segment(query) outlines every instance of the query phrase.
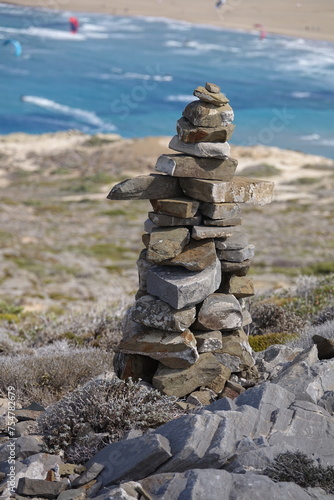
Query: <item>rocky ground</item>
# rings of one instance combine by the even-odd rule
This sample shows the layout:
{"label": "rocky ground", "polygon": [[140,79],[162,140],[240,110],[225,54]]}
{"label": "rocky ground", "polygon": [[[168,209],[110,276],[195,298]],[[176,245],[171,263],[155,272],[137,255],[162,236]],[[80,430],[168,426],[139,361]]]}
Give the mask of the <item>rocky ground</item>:
{"label": "rocky ground", "polygon": [[[39,136],[16,134],[0,137],[0,260],[1,300],[24,307],[24,311],[62,312],[97,303],[115,303],[121,299],[130,303],[137,288],[137,275],[135,262],[142,248],[141,238],[143,223],[151,207],[148,201],[106,201],[106,195],[115,183],[132,176],[152,172],[158,155],[168,152],[168,138],[154,138],[126,140],[114,135],[89,137],[77,132],[69,132]],[[331,270],[334,242],[334,231],[331,223],[334,211],[334,164],[332,160],[296,152],[258,146],[252,148],[232,147],[232,154],[239,162],[237,174],[273,180],[277,186],[273,203],[262,208],[245,205],[243,224],[256,248],[252,269],[257,291],[283,286],[301,273]]]}

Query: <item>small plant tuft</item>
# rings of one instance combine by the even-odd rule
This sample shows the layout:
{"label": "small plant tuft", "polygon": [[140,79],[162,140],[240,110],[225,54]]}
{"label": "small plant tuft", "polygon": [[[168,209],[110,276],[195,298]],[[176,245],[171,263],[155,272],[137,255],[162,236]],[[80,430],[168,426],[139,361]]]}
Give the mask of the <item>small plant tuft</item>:
{"label": "small plant tuft", "polygon": [[264,474],[268,476],[275,482],[293,482],[304,488],[311,487],[324,489],[329,494],[334,494],[334,467],[330,466],[324,467],[318,464],[315,464],[313,460],[307,457],[308,456],[298,451],[296,452],[287,452],[279,454],[275,459],[273,464],[269,466],[264,470]]}

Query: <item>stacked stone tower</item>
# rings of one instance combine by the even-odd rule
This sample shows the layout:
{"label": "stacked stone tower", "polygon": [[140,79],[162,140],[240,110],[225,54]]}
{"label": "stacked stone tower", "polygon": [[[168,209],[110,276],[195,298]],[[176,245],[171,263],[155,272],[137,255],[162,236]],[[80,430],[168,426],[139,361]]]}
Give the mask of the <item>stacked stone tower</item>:
{"label": "stacked stone tower", "polygon": [[234,175],[238,161],[230,157],[230,147],[227,141],[232,135],[234,114],[228,100],[217,85],[208,83],[203,87],[196,88],[194,94],[198,99],[188,105],[177,123],[177,133],[168,146],[179,153],[159,156],[155,167],[158,173],[130,179],[114,186],[108,196],[110,200],[131,199],[149,199],[153,209],[144,224],[143,243],[145,247],[138,260],[139,286],[135,303],[125,317],[123,327],[123,339],[116,350],[115,369],[121,378],[143,379],[167,395],[186,397],[188,402],[206,404],[225,394],[232,396],[257,378],[248,338],[242,327],[252,322],[245,305],[245,298],[254,295],[253,282],[247,275],[255,247],[249,243],[247,233],[241,228],[240,205],[246,203],[263,205],[271,201],[274,183]]}

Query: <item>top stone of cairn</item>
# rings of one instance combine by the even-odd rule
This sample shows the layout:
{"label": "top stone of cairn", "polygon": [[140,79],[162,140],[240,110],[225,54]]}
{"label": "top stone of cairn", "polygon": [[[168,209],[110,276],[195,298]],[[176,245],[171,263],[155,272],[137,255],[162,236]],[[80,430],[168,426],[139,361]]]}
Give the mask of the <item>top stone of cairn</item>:
{"label": "top stone of cairn", "polygon": [[221,106],[228,103],[229,99],[225,95],[220,92],[220,87],[214,84],[207,82],[205,86],[206,87],[200,86],[194,90],[193,95],[198,98],[202,101],[210,103],[216,106]]}

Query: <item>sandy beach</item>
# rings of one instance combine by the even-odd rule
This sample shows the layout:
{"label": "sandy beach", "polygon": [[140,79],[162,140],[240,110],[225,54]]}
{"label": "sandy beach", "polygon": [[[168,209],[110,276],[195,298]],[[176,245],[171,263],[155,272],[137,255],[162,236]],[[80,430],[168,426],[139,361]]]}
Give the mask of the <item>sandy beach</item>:
{"label": "sandy beach", "polygon": [[81,12],[87,12],[108,13],[116,15],[143,16],[151,16],[164,17],[201,24],[215,25],[224,28],[251,30],[256,29],[255,25],[260,24],[264,26],[267,32],[298,37],[334,41],[334,4],[332,0],[299,0],[299,2],[288,0],[265,0],[228,0],[220,7],[216,8],[216,0],[205,2],[197,0],[145,0],[114,0],[112,2],[87,0],[19,0],[6,0],[9,4],[50,8],[58,10],[69,10]]}

